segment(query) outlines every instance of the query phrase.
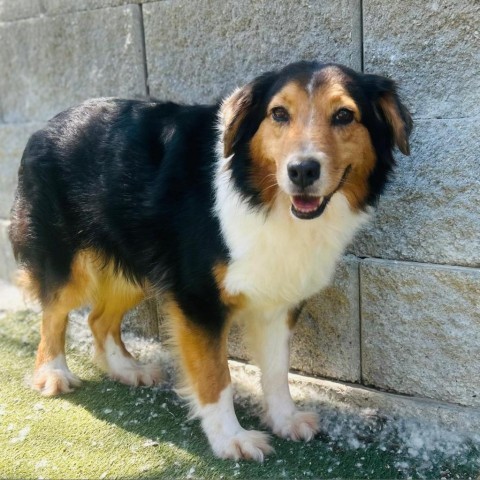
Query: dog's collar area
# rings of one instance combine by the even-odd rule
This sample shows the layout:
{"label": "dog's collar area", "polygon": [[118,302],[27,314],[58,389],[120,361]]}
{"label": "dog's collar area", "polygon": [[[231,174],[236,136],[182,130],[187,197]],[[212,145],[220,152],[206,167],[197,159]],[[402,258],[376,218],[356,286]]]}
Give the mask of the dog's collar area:
{"label": "dog's collar area", "polygon": [[[317,218],[324,212],[329,202],[335,193],[338,192],[345,182],[347,177],[351,170],[351,165],[348,165],[345,169],[343,174],[336,188],[320,202],[321,197],[311,197],[310,196],[310,201],[306,201],[309,197],[305,196],[298,196],[298,202],[292,199],[291,209],[291,213],[296,217],[300,219],[305,219],[307,220]],[[318,206],[313,209],[304,209],[298,208],[294,203],[301,204],[314,204],[315,200],[319,201],[318,202]]]}

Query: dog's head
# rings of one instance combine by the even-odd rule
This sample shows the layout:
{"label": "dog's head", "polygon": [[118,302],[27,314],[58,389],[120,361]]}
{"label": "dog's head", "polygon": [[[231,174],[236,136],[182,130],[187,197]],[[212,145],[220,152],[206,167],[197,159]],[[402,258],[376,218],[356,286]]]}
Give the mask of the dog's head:
{"label": "dog's head", "polygon": [[228,164],[237,189],[254,205],[272,205],[279,195],[290,198],[292,214],[301,219],[314,219],[322,214],[333,194],[340,191],[346,196],[352,209],[362,209],[374,203],[382,192],[394,162],[392,152],[396,144],[402,153],[409,155],[409,136],[412,126],[410,114],[400,101],[393,81],[380,76],[358,73],[341,65],[302,62],[289,65],[280,71],[266,73],[234,93],[224,101],[221,111],[224,157],[230,159]]}

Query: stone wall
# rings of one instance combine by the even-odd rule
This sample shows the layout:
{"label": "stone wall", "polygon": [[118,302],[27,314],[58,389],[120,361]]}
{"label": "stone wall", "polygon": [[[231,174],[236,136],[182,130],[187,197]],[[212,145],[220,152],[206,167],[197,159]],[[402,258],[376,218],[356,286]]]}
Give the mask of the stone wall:
{"label": "stone wall", "polygon": [[[402,1],[372,0],[309,1],[207,0],[136,1],[129,0],[0,0],[0,271],[0,278],[11,278],[14,268],[5,233],[19,159],[28,136],[55,113],[84,99],[96,96],[157,97],[189,102],[213,101],[265,70],[302,58],[341,62],[357,69],[387,75],[397,80],[415,121],[411,157],[398,156],[398,170],[379,206],[375,221],[358,236],[338,270],[334,284],[307,304],[293,344],[293,368],[307,374],[435,400],[451,404],[480,408],[480,160],[477,123],[480,117],[479,3],[469,0]],[[140,311],[149,318],[146,329],[156,333],[157,306],[146,304]],[[232,353],[236,358],[246,358],[237,333],[233,334]]]}

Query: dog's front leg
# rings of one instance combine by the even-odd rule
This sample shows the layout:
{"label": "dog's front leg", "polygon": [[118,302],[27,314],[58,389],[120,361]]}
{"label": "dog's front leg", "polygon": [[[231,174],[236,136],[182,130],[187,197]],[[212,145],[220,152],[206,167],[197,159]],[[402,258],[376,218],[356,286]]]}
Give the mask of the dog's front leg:
{"label": "dog's front leg", "polygon": [[220,326],[212,327],[207,327],[188,318],[178,304],[172,302],[169,309],[173,340],[178,348],[179,358],[184,374],[184,388],[183,393],[190,399],[194,416],[199,417],[204,431],[215,454],[220,458],[241,459],[250,459],[262,462],[265,455],[273,450],[269,443],[268,435],[262,432],[245,430],[239,423],[234,410],[233,395],[227,357],[227,338],[228,332],[226,323]]}
{"label": "dog's front leg", "polygon": [[294,324],[291,313],[286,309],[277,309],[260,315],[246,324],[247,341],[252,351],[254,360],[261,369],[261,381],[264,397],[265,421],[276,435],[294,440],[311,440],[319,430],[319,419],[317,414],[313,412],[304,412],[298,411],[292,399],[288,383],[290,340]]}

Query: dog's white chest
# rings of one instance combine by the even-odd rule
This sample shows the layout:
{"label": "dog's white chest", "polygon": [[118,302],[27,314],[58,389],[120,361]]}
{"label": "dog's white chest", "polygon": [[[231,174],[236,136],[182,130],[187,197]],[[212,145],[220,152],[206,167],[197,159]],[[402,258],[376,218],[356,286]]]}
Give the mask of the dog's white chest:
{"label": "dog's white chest", "polygon": [[222,230],[230,251],[231,259],[223,285],[230,294],[244,294],[254,304],[277,306],[292,306],[322,289],[329,283],[334,271],[336,263],[357,229],[366,220],[367,215],[352,212],[344,196],[338,193],[332,199],[326,210],[320,218],[312,220],[301,220],[293,218],[289,212],[287,204],[276,205],[267,217],[254,212],[235,201],[230,206],[228,201],[222,205]]}

